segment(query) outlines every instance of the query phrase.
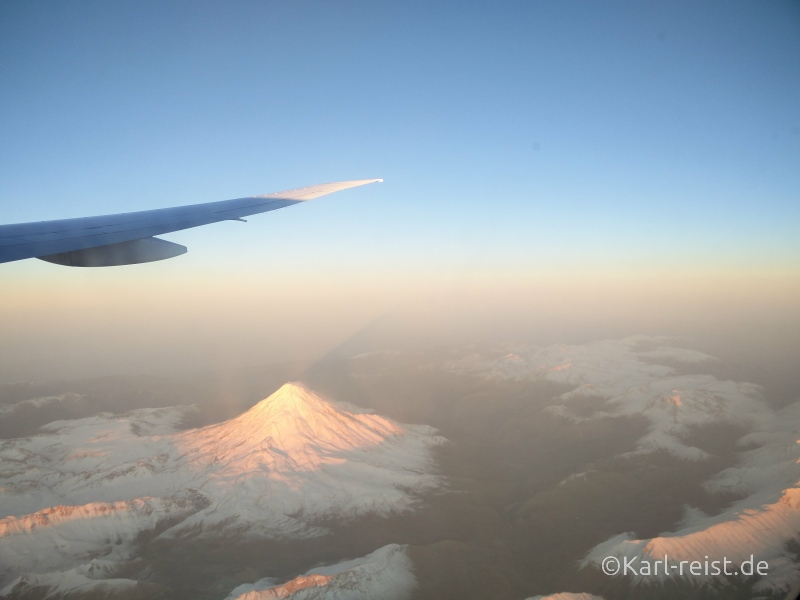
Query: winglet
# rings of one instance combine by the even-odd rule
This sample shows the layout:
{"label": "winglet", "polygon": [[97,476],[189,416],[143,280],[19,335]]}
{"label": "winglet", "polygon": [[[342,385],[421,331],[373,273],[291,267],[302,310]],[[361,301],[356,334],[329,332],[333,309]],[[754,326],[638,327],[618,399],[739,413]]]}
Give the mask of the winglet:
{"label": "winglet", "polygon": [[355,180],[322,184],[291,190],[263,195],[256,197],[263,198],[279,198],[303,201],[314,199],[331,193],[372,183],[383,182],[383,179],[367,179],[363,180]]}

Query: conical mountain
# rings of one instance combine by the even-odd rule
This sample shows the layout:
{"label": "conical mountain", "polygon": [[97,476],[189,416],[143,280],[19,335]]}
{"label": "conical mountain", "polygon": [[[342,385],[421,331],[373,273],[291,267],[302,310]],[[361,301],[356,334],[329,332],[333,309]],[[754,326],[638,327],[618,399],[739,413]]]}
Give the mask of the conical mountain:
{"label": "conical mountain", "polygon": [[191,461],[221,463],[229,474],[234,467],[237,472],[250,471],[256,468],[273,472],[318,469],[322,464],[340,462],[343,453],[376,446],[405,432],[404,428],[388,419],[352,406],[331,401],[309,390],[300,383],[287,383],[273,394],[236,418],[219,424],[188,432],[178,437],[179,447]]}

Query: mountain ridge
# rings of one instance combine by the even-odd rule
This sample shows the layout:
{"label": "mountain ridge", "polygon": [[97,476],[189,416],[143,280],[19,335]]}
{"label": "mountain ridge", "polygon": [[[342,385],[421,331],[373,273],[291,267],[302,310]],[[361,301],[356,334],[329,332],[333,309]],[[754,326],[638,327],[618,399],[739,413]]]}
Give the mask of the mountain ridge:
{"label": "mountain ridge", "polygon": [[[316,524],[322,519],[346,520],[369,514],[384,516],[413,509],[423,492],[440,487],[443,482],[434,472],[431,449],[445,441],[426,425],[403,425],[369,411],[328,399],[295,382],[287,384],[236,418],[197,429],[176,431],[178,410],[144,409],[116,416],[109,414],[51,424],[40,435],[4,441],[0,447],[0,472],[5,473],[0,495],[0,589],[22,580],[54,581],[53,575],[84,567],[87,557],[103,556],[120,567],[136,558],[136,538],[144,532],[155,532],[156,539],[240,536],[269,539],[314,537],[327,532]],[[141,431],[157,431],[160,435],[142,435]]]}

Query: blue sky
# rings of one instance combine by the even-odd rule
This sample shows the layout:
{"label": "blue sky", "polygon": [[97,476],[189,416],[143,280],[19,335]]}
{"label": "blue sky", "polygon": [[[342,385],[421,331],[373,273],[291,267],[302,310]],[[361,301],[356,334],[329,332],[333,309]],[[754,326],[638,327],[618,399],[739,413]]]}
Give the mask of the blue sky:
{"label": "blue sky", "polygon": [[[799,3],[709,2],[638,3],[558,2],[455,3],[361,2],[87,2],[77,3],[7,2],[0,5],[0,67],[5,89],[0,98],[0,223],[109,213],[222,199],[341,179],[384,177],[387,183],[344,193],[279,213],[165,237],[191,246],[182,268],[200,268],[234,259],[241,269],[279,255],[282,268],[302,268],[317,260],[323,268],[466,269],[720,265],[797,266],[800,250],[800,13]],[[34,260],[13,269],[53,269]]]}
{"label": "blue sky", "polygon": [[774,354],[798,356],[800,283],[800,7],[797,2],[453,2],[0,2],[0,223],[86,216],[226,199],[336,180],[384,177],[384,181],[264,215],[163,236],[188,247],[190,253],[171,260],[111,269],[70,269],[31,259],[2,265],[0,380],[258,363],[291,358],[317,359],[385,315],[401,315],[402,328],[451,334],[523,337],[552,329],[553,340],[639,333],[694,335],[703,330],[758,342]]}

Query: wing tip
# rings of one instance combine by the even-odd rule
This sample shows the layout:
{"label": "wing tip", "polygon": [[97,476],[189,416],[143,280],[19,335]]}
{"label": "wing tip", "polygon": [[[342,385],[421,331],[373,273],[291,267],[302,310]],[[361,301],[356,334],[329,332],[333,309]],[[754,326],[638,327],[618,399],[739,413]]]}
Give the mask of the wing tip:
{"label": "wing tip", "polygon": [[319,184],[291,190],[262,195],[253,197],[262,198],[278,198],[299,201],[305,201],[314,199],[331,193],[378,182],[382,183],[384,180],[380,178],[373,179],[351,180]]}

